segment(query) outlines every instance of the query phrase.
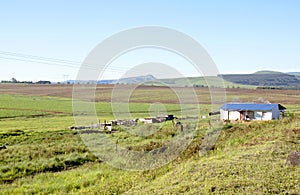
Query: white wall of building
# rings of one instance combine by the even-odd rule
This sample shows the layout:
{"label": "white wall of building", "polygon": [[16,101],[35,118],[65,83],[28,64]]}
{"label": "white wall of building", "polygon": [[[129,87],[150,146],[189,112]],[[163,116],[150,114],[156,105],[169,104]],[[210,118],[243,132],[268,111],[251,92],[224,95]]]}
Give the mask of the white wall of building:
{"label": "white wall of building", "polygon": [[[254,120],[266,120],[279,119],[280,117],[280,112],[278,108],[279,107],[274,107],[272,110],[268,111],[251,111],[254,112]],[[238,111],[228,111],[220,109],[220,116],[221,120],[240,120],[240,112]],[[248,113],[246,112],[243,114],[245,115]]]}
{"label": "white wall of building", "polygon": [[240,112],[238,111],[230,111],[229,114],[229,120],[240,120]]}
{"label": "white wall of building", "polygon": [[254,115],[255,120],[272,120],[273,116],[273,113],[270,111],[263,111],[265,112],[260,111],[256,111],[255,110]]}
{"label": "white wall of building", "polygon": [[254,119],[257,120],[262,120],[262,115],[264,114],[260,111],[255,111],[254,114]]}
{"label": "white wall of building", "polygon": [[226,111],[221,109],[220,112],[221,121],[222,120],[240,120],[240,112],[238,111]]}
{"label": "white wall of building", "polygon": [[262,115],[262,120],[272,120],[272,112],[270,111],[266,112],[263,112]]}
{"label": "white wall of building", "polygon": [[222,109],[220,111],[220,116],[221,120],[228,120],[228,111],[226,111]]}
{"label": "white wall of building", "polygon": [[[279,119],[280,114],[279,110],[275,110],[277,109],[270,111],[263,111],[265,112],[259,111],[254,111],[254,120],[266,120]],[[221,120],[240,120],[240,112],[238,111],[226,111],[221,109],[220,112],[220,116]],[[229,119],[228,116],[228,112],[229,114]]]}

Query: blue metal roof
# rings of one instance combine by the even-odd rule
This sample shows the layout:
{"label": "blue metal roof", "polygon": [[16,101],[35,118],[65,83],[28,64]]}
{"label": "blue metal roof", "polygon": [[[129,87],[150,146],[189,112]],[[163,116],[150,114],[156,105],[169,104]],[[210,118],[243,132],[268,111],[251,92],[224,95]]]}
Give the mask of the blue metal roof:
{"label": "blue metal roof", "polygon": [[279,104],[256,104],[252,103],[252,104],[247,103],[243,104],[242,103],[239,103],[235,104],[224,104],[221,108],[221,109],[229,111],[269,111],[273,109],[275,107],[282,109],[286,109],[284,107]]}

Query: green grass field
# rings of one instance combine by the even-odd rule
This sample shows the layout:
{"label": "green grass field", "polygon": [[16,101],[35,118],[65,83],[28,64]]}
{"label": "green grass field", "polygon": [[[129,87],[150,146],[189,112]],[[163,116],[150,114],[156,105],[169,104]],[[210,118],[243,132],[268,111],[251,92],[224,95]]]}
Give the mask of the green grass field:
{"label": "green grass field", "polygon": [[221,77],[215,76],[206,76],[204,77],[195,77],[181,78],[167,79],[163,79],[156,81],[146,82],[146,84],[151,85],[155,85],[159,86],[163,84],[160,83],[164,83],[172,85],[181,86],[201,86],[203,87],[212,86],[218,87],[235,88],[255,89],[256,87],[257,86],[247,85],[238,84],[222,79]]}
{"label": "green grass field", "polygon": [[[128,171],[115,168],[97,158],[82,141],[80,131],[70,130],[70,127],[75,125],[72,113],[72,99],[64,95],[45,95],[13,93],[8,94],[2,91],[0,95],[0,146],[6,145],[6,149],[0,150],[0,194],[147,194],[300,194],[300,166],[290,167],[285,164],[286,158],[291,151],[300,150],[300,105],[295,102],[299,96],[293,92],[289,95],[281,95],[285,98],[287,110],[287,117],[283,120],[262,122],[236,123],[224,126],[214,147],[199,157],[199,150],[207,135],[208,119],[201,119],[192,142],[175,160],[157,169],[145,171]],[[118,141],[118,145],[140,151],[149,151],[161,146],[178,133],[178,129],[172,127],[171,123],[166,123],[163,128],[154,134],[146,137],[134,136],[123,130],[106,136],[114,142]],[[133,117],[147,117],[151,104],[141,100],[145,88],[133,95],[133,100],[130,104],[130,111],[134,113]],[[95,106],[99,119],[105,120],[113,119],[110,102],[98,101]],[[239,90],[228,93],[230,98],[251,99],[250,93],[253,97],[260,91]],[[164,104],[169,112],[179,114],[180,107],[174,103]],[[201,115],[206,115],[210,110],[210,104],[200,104]],[[158,96],[162,93],[160,88],[154,88],[151,95]],[[271,97],[280,101],[281,96]],[[204,94],[199,91],[199,97]],[[276,92],[266,91],[271,94]],[[108,97],[107,93],[103,96]]]}

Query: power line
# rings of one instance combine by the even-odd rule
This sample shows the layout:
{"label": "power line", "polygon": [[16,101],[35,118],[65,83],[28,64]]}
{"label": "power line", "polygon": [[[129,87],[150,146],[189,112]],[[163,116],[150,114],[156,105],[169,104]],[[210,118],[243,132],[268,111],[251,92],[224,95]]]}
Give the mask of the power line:
{"label": "power line", "polygon": [[[51,65],[55,66],[71,68],[76,69],[82,68],[83,69],[93,70],[97,71],[97,64],[84,64],[78,61],[69,60],[61,59],[46,57],[39,56],[26,54],[11,52],[4,51],[0,51],[0,58],[8,60],[13,60],[27,62],[37,63]],[[109,67],[105,67],[105,71],[108,71],[114,73],[123,73],[127,71],[131,67],[127,67],[107,66]],[[129,71],[139,73],[141,72],[136,70],[135,71],[134,69]]]}
{"label": "power line", "polygon": [[80,62],[68,60],[58,59],[46,57],[37,56],[33,55],[17,53],[4,51],[0,51],[0,54],[14,56],[26,58],[28,58],[40,60],[45,60],[49,61],[60,62],[70,64],[80,64]]}
{"label": "power line", "polygon": [[[97,66],[97,64],[91,65],[93,64],[83,64],[81,62],[77,61],[75,61],[60,59],[45,57],[31,55],[18,53],[8,52],[4,51],[0,51],[0,55],[4,55],[4,58],[3,56],[0,56],[0,58],[12,60],[15,60],[27,62],[40,63],[44,64],[60,66],[72,68],[80,68],[81,65],[83,65],[84,70],[85,69],[98,70],[95,66]],[[109,69],[113,71],[123,71],[125,70],[124,68],[126,67],[108,67],[105,69]],[[6,56],[11,56],[9,57],[5,57]]]}

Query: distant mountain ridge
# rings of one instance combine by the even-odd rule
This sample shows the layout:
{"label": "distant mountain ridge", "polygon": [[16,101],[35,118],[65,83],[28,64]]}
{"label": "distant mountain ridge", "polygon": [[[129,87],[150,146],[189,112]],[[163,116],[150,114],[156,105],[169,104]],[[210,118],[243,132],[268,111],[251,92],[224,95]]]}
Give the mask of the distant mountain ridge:
{"label": "distant mountain ridge", "polygon": [[154,81],[157,79],[152,75],[144,75],[146,76],[130,77],[126,78],[122,78],[118,80],[116,80],[114,81],[120,84],[135,84],[142,83],[150,81]]}
{"label": "distant mountain ridge", "polygon": [[98,80],[100,81],[92,80],[68,80],[67,83],[74,84],[80,83],[83,84],[94,84],[92,83],[101,84],[137,84],[151,81],[155,81],[157,79],[152,75],[145,75],[143,76],[131,77],[125,78],[121,78],[117,80],[118,79],[104,80]]}
{"label": "distant mountain ridge", "polygon": [[287,86],[300,86],[300,79],[294,75],[290,74],[272,71],[259,71],[253,74],[223,74],[218,76],[222,77],[225,80],[235,83],[240,84],[246,85],[265,86],[280,86],[278,87]]}
{"label": "distant mountain ridge", "polygon": [[286,74],[281,72],[276,71],[266,70],[261,70],[263,71],[258,71],[252,74]]}
{"label": "distant mountain ridge", "polygon": [[300,76],[300,72],[288,72],[287,74],[298,76]]}
{"label": "distant mountain ridge", "polygon": [[106,80],[92,81],[94,80],[84,81],[68,80],[67,82],[71,84],[77,83],[88,84],[96,83],[97,84],[140,84],[157,86],[168,85],[176,86],[181,87],[189,86],[198,87],[208,87],[208,82],[212,86],[216,87],[237,88],[265,88],[288,89],[300,89],[300,72],[296,72],[286,73],[265,70],[263,71],[259,71],[252,74],[223,74],[216,76],[207,76],[180,78],[158,79],[151,75],[146,75],[142,76],[132,77],[117,79]]}

